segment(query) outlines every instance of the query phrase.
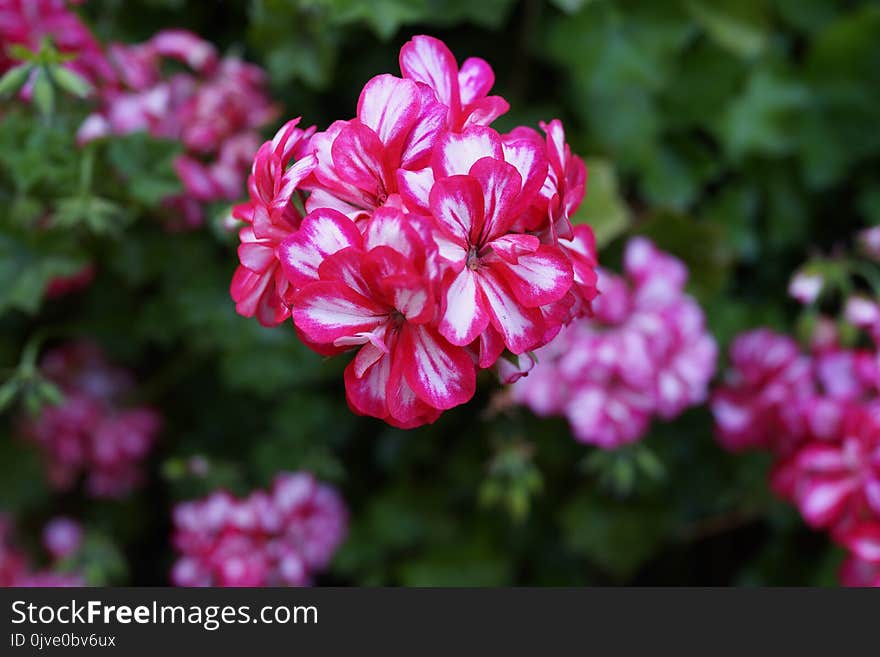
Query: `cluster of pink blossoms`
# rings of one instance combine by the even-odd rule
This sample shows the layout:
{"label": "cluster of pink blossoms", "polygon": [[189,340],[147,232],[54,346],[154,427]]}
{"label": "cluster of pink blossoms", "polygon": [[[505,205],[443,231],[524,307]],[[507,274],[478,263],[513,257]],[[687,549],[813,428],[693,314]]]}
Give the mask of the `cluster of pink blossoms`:
{"label": "cluster of pink blossoms", "polygon": [[84,585],[84,580],[80,575],[73,573],[62,573],[54,569],[60,561],[76,553],[79,549],[82,537],[82,529],[77,523],[69,519],[60,517],[54,519],[47,524],[43,532],[43,545],[50,557],[51,562],[48,568],[36,570],[32,567],[26,554],[18,548],[14,541],[14,529],[12,521],[8,515],[0,513],[0,587],[75,587]]}
{"label": "cluster of pink blossoms", "polygon": [[0,0],[0,74],[17,63],[9,59],[8,46],[21,45],[33,51],[38,51],[44,38],[50,38],[60,53],[77,56],[66,65],[95,85],[114,78],[114,73],[99,44],[85,25],[68,5],[79,4],[84,0]]}
{"label": "cluster of pink blossoms", "polygon": [[[261,141],[258,129],[274,118],[278,111],[267,96],[265,75],[261,68],[231,57],[220,58],[211,44],[184,30],[163,30],[144,43],[136,45],[110,44],[107,55],[115,74],[99,87],[100,109],[85,120],[77,135],[81,143],[103,136],[147,132],[154,137],[179,141],[186,151],[175,160],[175,168],[186,193],[166,200],[166,204],[185,228],[199,226],[204,220],[204,204],[215,201],[231,201],[239,198],[246,181],[248,167]],[[168,74],[163,66],[167,60],[183,64],[188,70]]]}
{"label": "cluster of pink blossoms", "polygon": [[601,293],[593,303],[593,315],[567,326],[554,341],[536,352],[537,363],[527,375],[515,381],[511,389],[512,398],[542,416],[565,415],[577,440],[609,449],[638,440],[645,433],[653,415],[669,420],[707,397],[707,384],[715,372],[717,349],[715,341],[707,331],[703,312],[695,300],[683,292],[688,273],[683,263],[658,249],[646,238],[633,238],[627,245],[624,257],[626,279],[600,269],[598,287]]}
{"label": "cluster of pink blossoms", "polygon": [[181,503],[174,510],[174,545],[181,554],[172,571],[171,578],[176,586],[300,586],[309,584],[315,574],[326,568],[347,533],[347,513],[343,500],[333,488],[316,480],[311,474],[300,472],[278,474],[270,491],[256,491],[241,500],[225,492],[216,492],[201,500]]}
{"label": "cluster of pink blossoms", "polygon": [[724,385],[714,391],[711,402],[719,442],[729,450],[761,449],[770,451],[776,459],[770,483],[776,493],[794,504],[810,527],[828,530],[835,541],[847,548],[851,555],[840,573],[844,583],[854,585],[880,585],[880,349],[839,347],[832,323],[820,326],[810,353],[803,353],[793,338],[762,328],[740,335],[730,348],[731,367]]}
{"label": "cluster of pink blossoms", "polygon": [[587,311],[595,293],[595,250],[590,227],[573,227],[570,218],[585,194],[586,169],[582,160],[571,153],[558,119],[542,125],[545,135],[523,126],[503,135],[487,126],[509,108],[506,100],[488,95],[495,76],[486,61],[471,57],[460,66],[442,41],[417,35],[400,52],[401,77],[385,74],[370,79],[359,96],[356,119],[334,122],[326,131],[300,130],[294,119],[258,151],[249,181],[250,202],[236,208],[234,215],[248,224],[241,230],[240,263],[230,289],[239,313],[273,326],[291,316],[301,340],[325,356],[357,349],[345,373],[346,396],[354,412],[380,418],[399,427],[413,427],[434,421],[443,411],[468,401],[474,395],[476,370],[493,366],[505,349],[516,356],[545,345],[568,322]]}
{"label": "cluster of pink blossoms", "polygon": [[154,443],[160,426],[160,417],[154,409],[146,407],[124,407],[122,397],[134,386],[130,375],[125,371],[110,365],[99,348],[92,343],[80,342],[65,345],[47,353],[41,364],[41,373],[58,386],[65,396],[61,404],[44,407],[38,416],[25,418],[22,424],[22,434],[41,447],[47,464],[50,483],[58,489],[70,489],[84,476],[87,493],[95,497],[122,497],[138,485],[142,478],[142,466]]}

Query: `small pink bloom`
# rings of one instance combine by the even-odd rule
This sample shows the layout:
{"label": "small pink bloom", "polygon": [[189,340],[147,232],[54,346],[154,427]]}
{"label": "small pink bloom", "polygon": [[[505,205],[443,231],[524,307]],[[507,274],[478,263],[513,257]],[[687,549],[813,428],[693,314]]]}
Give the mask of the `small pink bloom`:
{"label": "small pink bloom", "polygon": [[788,290],[789,295],[804,305],[809,305],[815,302],[821,294],[824,284],[824,279],[822,275],[803,272],[798,272],[791,280]]}

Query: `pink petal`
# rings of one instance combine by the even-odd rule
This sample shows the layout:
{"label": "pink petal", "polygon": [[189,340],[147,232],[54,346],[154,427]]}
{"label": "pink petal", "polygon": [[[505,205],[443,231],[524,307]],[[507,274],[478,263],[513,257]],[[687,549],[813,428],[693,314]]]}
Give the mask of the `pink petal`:
{"label": "pink petal", "polygon": [[503,98],[499,96],[490,96],[485,98],[479,99],[470,105],[467,109],[462,121],[462,129],[467,129],[473,126],[489,126],[495,119],[504,114],[509,110],[509,103]]}
{"label": "pink petal", "polygon": [[440,409],[448,409],[470,400],[475,392],[475,371],[473,363],[465,350],[452,346],[431,328],[424,326],[406,325],[401,332],[396,358],[401,359],[404,375],[417,396],[432,407]]}
{"label": "pink petal", "polygon": [[260,272],[264,271],[275,263],[274,248],[269,244],[257,242],[241,243],[238,248],[238,253],[239,259],[242,265],[256,272]]}
{"label": "pink petal", "polygon": [[348,247],[360,247],[362,243],[361,234],[353,222],[339,212],[329,209],[322,209],[309,214],[304,218],[299,230],[288,237],[277,248],[277,256],[288,279],[297,287],[318,279],[318,268],[328,256]]}
{"label": "pink petal", "polygon": [[487,304],[492,324],[501,334],[508,349],[515,354],[520,354],[530,350],[536,346],[542,337],[544,329],[541,313],[537,308],[527,308],[520,304],[506,282],[489,267],[485,267],[480,270],[478,279],[481,290]]}
{"label": "pink petal", "polygon": [[347,400],[351,408],[359,414],[382,418],[388,415],[388,408],[386,396],[390,374],[392,359],[390,354],[384,354],[373,363],[361,376],[357,376],[357,358],[348,365],[344,372],[344,380]]}
{"label": "pink petal", "polygon": [[470,269],[466,267],[450,280],[445,294],[441,321],[438,327],[440,333],[454,345],[464,346],[469,344],[481,334],[489,324],[490,320],[483,298],[480,292],[476,274]]}
{"label": "pink petal", "polygon": [[295,325],[312,341],[321,344],[333,344],[340,338],[370,331],[387,321],[387,309],[353,290],[343,283],[336,281],[321,281],[307,284],[294,295],[293,314]]}
{"label": "pink petal", "polygon": [[368,251],[378,246],[386,246],[391,248],[402,255],[411,262],[417,261],[424,258],[424,246],[418,233],[412,225],[408,216],[398,209],[386,206],[376,210],[362,228],[363,234],[364,249]]}
{"label": "pink petal", "polygon": [[335,169],[341,179],[356,186],[375,198],[387,188],[383,160],[384,147],[376,133],[371,128],[354,119],[339,132],[331,147],[331,152]]}
{"label": "pink petal", "polygon": [[532,308],[552,303],[562,298],[571,287],[573,280],[572,268],[567,258],[556,248],[543,244],[535,253],[520,256],[515,264],[507,262],[499,262],[496,267],[520,303],[525,306]]}
{"label": "pink petal", "polygon": [[435,181],[432,168],[427,167],[420,170],[414,171],[399,169],[396,174],[398,190],[409,211],[429,213],[429,195]]}
{"label": "pink petal", "polygon": [[485,216],[479,238],[479,244],[486,244],[507,232],[515,218],[515,204],[522,188],[522,178],[514,166],[503,161],[490,158],[483,158],[476,162],[470,170],[470,176],[478,181],[484,200]]}
{"label": "pink petal", "polygon": [[464,61],[457,77],[460,90],[462,106],[466,106],[478,99],[486,96],[494,84],[495,78],[492,68],[486,61],[480,58],[472,57]]}
{"label": "pink petal", "polygon": [[363,124],[372,129],[386,148],[395,148],[401,146],[418,118],[421,101],[421,92],[414,82],[383,73],[373,78],[365,85],[358,102],[357,116]]}
{"label": "pink petal", "polygon": [[474,163],[485,157],[503,160],[503,153],[500,135],[490,128],[475,125],[460,133],[447,132],[442,134],[435,146],[432,162],[435,178],[439,179],[453,175],[469,173]]}
{"label": "pink petal", "polygon": [[477,180],[469,176],[457,175],[437,180],[430,193],[430,204],[432,215],[437,222],[450,236],[463,245],[474,242],[483,227],[484,199],[483,192]]}
{"label": "pink petal", "polygon": [[430,158],[432,150],[441,132],[446,126],[448,110],[445,106],[435,100],[433,93],[427,86],[421,86],[422,104],[418,118],[404,142],[403,149],[400,159],[400,167],[407,169],[420,169],[430,165]]}
{"label": "pink petal", "polygon": [[533,235],[523,234],[507,234],[491,242],[492,249],[500,258],[514,265],[522,255],[535,253],[541,245],[538,237]]}
{"label": "pink petal", "polygon": [[851,479],[831,479],[829,480],[820,480],[808,483],[798,494],[798,505],[806,522],[813,527],[825,527],[839,516],[853,491],[856,485]]}
{"label": "pink petal", "polygon": [[510,141],[505,140],[503,144],[504,157],[505,161],[513,165],[520,174],[522,182],[522,191],[517,202],[521,206],[529,205],[540,190],[546,180],[548,171],[548,162],[542,145],[531,139],[518,139]]}
{"label": "pink petal", "polygon": [[420,35],[414,37],[401,48],[399,59],[401,71],[405,77],[429,85],[435,92],[439,100],[457,114],[460,106],[457,62],[448,47],[441,41],[432,37]]}

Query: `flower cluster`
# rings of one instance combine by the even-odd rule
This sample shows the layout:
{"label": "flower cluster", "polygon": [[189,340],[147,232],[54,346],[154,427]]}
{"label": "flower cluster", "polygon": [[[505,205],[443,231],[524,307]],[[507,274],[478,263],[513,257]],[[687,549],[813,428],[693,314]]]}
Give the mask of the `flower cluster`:
{"label": "flower cluster", "polygon": [[547,344],[566,323],[586,312],[595,294],[595,248],[589,226],[572,226],[571,217],[585,194],[586,167],[570,150],[558,119],[542,125],[544,135],[523,126],[503,135],[487,126],[509,108],[501,97],[488,95],[495,77],[487,62],[471,57],[460,66],[442,41],[417,35],[400,52],[401,77],[385,74],[370,79],[359,96],[356,119],[334,122],[325,132],[302,131],[293,120],[257,152],[249,182],[250,202],[235,209],[235,216],[248,223],[241,232],[240,263],[230,289],[239,313],[273,326],[292,316],[299,337],[324,356],[357,350],[345,373],[346,396],[354,412],[380,418],[398,427],[413,427],[434,421],[442,411],[466,402],[474,395],[476,370],[493,366],[505,350],[518,356]]}
{"label": "flower cluster", "polygon": [[841,572],[842,582],[857,585],[880,584],[880,348],[845,348],[840,345],[832,325],[823,324],[808,354],[803,352],[792,338],[763,328],[741,335],[733,342],[730,353],[731,367],[725,383],[713,393],[711,403],[718,439],[729,450],[761,449],[769,451],[776,457],[770,485],[778,495],[794,504],[810,527],[828,530],[834,540],[851,553]]}
{"label": "flower cluster", "polygon": [[[85,120],[78,133],[79,142],[86,142],[99,137],[144,131],[156,137],[180,142],[186,151],[175,160],[175,169],[185,189],[185,194],[166,199],[166,204],[183,227],[196,227],[204,221],[204,204],[216,201],[231,201],[239,198],[245,183],[248,167],[261,141],[258,129],[273,119],[278,111],[267,96],[265,74],[260,68],[233,57],[220,58],[211,44],[184,30],[163,30],[144,43],[135,45],[110,44],[107,57],[114,67],[115,77],[99,89],[101,108]],[[184,65],[186,70],[168,73],[162,65],[171,61]]]}
{"label": "flower cluster", "polygon": [[714,374],[717,348],[714,339],[707,331],[703,313],[696,301],[684,292],[688,272],[683,263],[658,249],[646,238],[634,238],[627,244],[624,256],[625,278],[600,269],[598,286],[601,294],[593,303],[593,316],[572,323],[552,342],[536,352],[537,363],[528,374],[514,382],[511,390],[512,398],[542,416],[565,415],[577,440],[609,449],[638,440],[645,433],[653,415],[669,420],[706,398],[708,381]]}
{"label": "flower cluster", "polygon": [[142,464],[154,444],[160,424],[160,417],[154,409],[146,407],[124,407],[121,398],[134,385],[128,373],[109,364],[100,349],[92,343],[79,342],[65,345],[47,353],[41,364],[42,374],[59,387],[64,396],[60,404],[46,407],[37,416],[25,418],[22,424],[22,435],[40,445],[46,460],[50,482],[58,489],[68,489],[75,485],[80,477],[84,477],[87,492],[94,497],[121,497],[138,485],[142,477]]}
{"label": "flower cluster", "polygon": [[47,524],[43,532],[43,544],[52,561],[47,569],[33,569],[27,556],[14,542],[14,529],[12,521],[8,515],[0,513],[0,587],[75,587],[84,585],[84,580],[79,574],[59,572],[56,568],[62,560],[71,556],[79,550],[82,536],[82,530],[78,523],[66,518],[56,518]]}
{"label": "flower cluster", "polygon": [[334,488],[319,482],[309,473],[300,472],[278,474],[269,492],[259,490],[240,500],[225,492],[216,492],[204,499],[179,504],[174,511],[174,544],[181,555],[173,567],[171,578],[176,586],[300,586],[309,584],[316,573],[326,568],[347,532],[347,512],[343,501]]}
{"label": "flower cluster", "polygon": [[33,51],[39,51],[43,38],[50,38],[60,53],[75,56],[66,65],[92,83],[97,84],[113,80],[115,74],[100,45],[77,15],[68,5],[79,3],[75,0],[0,0],[0,74],[14,65],[7,50],[10,45],[21,45]]}

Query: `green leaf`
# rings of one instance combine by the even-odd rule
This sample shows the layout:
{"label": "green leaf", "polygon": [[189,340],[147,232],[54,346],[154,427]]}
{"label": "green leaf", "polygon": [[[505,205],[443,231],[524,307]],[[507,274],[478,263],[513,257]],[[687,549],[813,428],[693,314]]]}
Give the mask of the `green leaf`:
{"label": "green leaf", "polygon": [[85,78],[68,68],[61,66],[54,66],[51,71],[51,76],[58,85],[61,88],[75,96],[82,98],[88,97],[92,90],[92,86]]}
{"label": "green leaf", "polygon": [[757,0],[702,0],[687,2],[686,6],[691,14],[697,21],[720,46],[738,56],[746,58],[753,58],[764,52],[769,40],[769,27],[766,15],[765,1]]}
{"label": "green leaf", "polygon": [[587,159],[588,176],[585,199],[572,219],[574,224],[589,224],[593,229],[599,247],[606,245],[625,231],[632,221],[628,207],[620,195],[617,176],[613,167],[608,161],[597,159]]}
{"label": "green leaf", "polygon": [[10,95],[16,93],[24,84],[27,80],[30,73],[33,67],[32,64],[26,63],[14,67],[8,70],[0,79],[0,95]]}
{"label": "green leaf", "polygon": [[35,104],[44,117],[52,115],[54,108],[54,89],[48,75],[46,68],[42,66],[37,69],[34,79],[33,86],[33,99]]}

